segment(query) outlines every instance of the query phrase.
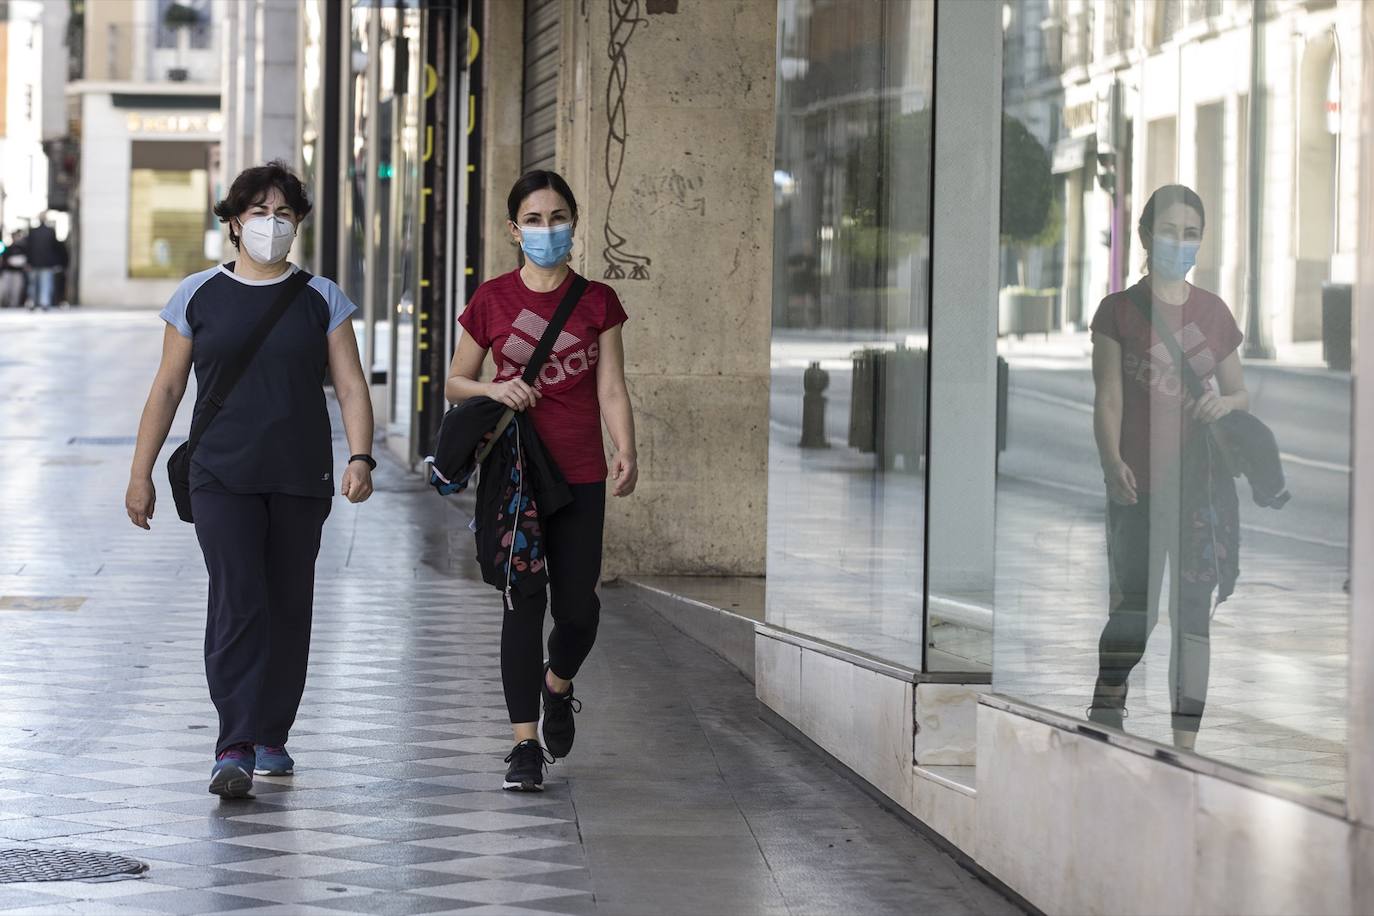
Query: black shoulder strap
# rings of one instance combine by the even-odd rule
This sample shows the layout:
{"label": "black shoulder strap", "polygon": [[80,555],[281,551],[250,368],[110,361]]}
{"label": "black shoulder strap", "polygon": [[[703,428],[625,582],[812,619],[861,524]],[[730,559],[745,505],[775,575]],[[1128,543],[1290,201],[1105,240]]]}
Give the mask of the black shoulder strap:
{"label": "black shoulder strap", "polygon": [[584,277],[574,274],[571,285],[558,306],[526,366],[522,379],[528,385],[534,384],[542,367],[548,358],[571,313],[587,288],[588,282]]}
{"label": "black shoulder strap", "polygon": [[309,272],[299,269],[281,284],[277,297],[272,306],[253,329],[233,362],[227,365],[208,396],[190,433],[188,451],[193,453],[206,429],[221,409],[230,393],[240,380],[264,341],[292,303],[313,277]]}
{"label": "black shoulder strap", "polygon": [[1206,388],[1189,363],[1182,349],[1174,335],[1153,307],[1152,293],[1145,282],[1140,282],[1126,290],[1127,296],[1144,316],[1151,321],[1157,335],[1168,350],[1179,369],[1184,383],[1192,397],[1197,401],[1206,392]]}
{"label": "black shoulder strap", "polygon": [[[539,373],[549,356],[570,315],[588,286],[588,281],[583,276],[574,274],[571,285],[558,306],[527,364],[521,379],[528,385],[534,385]],[[508,408],[502,415],[495,428],[492,436],[476,455],[476,464],[481,465],[514,418],[514,411]]]}

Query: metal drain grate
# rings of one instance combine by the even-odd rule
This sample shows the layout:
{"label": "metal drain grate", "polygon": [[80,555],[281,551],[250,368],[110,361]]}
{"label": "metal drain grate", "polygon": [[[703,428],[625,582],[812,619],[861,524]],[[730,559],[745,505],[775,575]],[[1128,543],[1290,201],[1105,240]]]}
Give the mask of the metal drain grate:
{"label": "metal drain grate", "polygon": [[77,880],[139,874],[149,867],[144,863],[115,854],[63,849],[0,848],[0,884],[9,883]]}

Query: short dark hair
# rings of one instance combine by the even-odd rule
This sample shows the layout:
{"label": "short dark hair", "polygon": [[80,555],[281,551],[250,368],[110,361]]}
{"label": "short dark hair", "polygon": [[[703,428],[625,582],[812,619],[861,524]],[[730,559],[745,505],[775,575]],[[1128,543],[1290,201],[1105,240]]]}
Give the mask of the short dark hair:
{"label": "short dark hair", "polygon": [[1206,217],[1204,205],[1199,195],[1189,187],[1179,184],[1162,185],[1154,191],[1143,208],[1137,227],[1141,240],[1147,251],[1147,264],[1149,266],[1151,245],[1144,240],[1147,235],[1153,238],[1153,231],[1156,212],[1180,202],[1193,210],[1199,215],[1202,228],[1205,229]]}
{"label": "short dark hair", "polygon": [[521,203],[534,192],[546,189],[551,189],[561,196],[567,202],[573,221],[577,221],[578,209],[576,200],[570,187],[563,177],[554,171],[546,170],[533,170],[521,176],[514,184],[508,196],[508,216],[511,222],[518,223],[518,214]]}
{"label": "short dark hair", "polygon": [[266,164],[245,169],[234,180],[225,198],[216,204],[213,211],[222,223],[229,224],[229,238],[235,248],[239,248],[239,238],[230,221],[237,218],[255,204],[263,200],[272,188],[279,189],[286,202],[296,213],[299,219],[304,219],[311,211],[312,207],[305,185],[283,160],[274,160]]}

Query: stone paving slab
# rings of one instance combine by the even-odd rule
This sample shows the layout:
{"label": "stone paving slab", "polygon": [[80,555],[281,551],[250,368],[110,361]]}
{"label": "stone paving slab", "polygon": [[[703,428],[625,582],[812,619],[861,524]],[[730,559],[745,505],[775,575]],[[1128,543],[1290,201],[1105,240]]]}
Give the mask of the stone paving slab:
{"label": "stone paving slab", "polygon": [[[391,464],[383,464],[375,499],[358,508],[336,500],[321,556],[311,674],[292,745],[297,752],[298,776],[257,782],[255,799],[226,803],[205,792],[215,729],[201,662],[206,584],[192,528],[176,521],[166,491],[151,534],[129,526],[121,506],[131,444],[70,445],[77,435],[120,442],[132,434],[158,353],[161,327],[149,314],[0,315],[0,459],[11,472],[0,494],[0,595],[16,598],[0,618],[0,844],[118,851],[150,863],[146,877],[124,882],[0,886],[0,913],[621,913],[1011,913],[1016,909],[834,771],[820,757],[767,726],[748,681],[623,593],[607,589],[601,641],[577,683],[585,705],[575,755],[552,768],[547,793],[532,797],[501,792],[506,723],[499,678],[500,601],[475,575],[463,514]],[[185,435],[186,411],[173,430]]]}

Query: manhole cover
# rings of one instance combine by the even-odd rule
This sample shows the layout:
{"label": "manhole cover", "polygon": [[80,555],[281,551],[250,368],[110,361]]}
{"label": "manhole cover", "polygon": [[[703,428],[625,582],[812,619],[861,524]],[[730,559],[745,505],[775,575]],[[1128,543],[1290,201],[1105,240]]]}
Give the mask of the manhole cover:
{"label": "manhole cover", "polygon": [[62,849],[0,848],[0,883],[80,880],[141,873],[148,868],[144,863],[115,854]]}

